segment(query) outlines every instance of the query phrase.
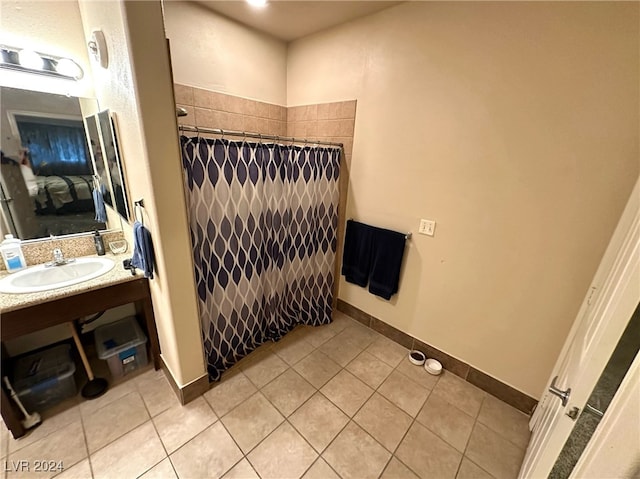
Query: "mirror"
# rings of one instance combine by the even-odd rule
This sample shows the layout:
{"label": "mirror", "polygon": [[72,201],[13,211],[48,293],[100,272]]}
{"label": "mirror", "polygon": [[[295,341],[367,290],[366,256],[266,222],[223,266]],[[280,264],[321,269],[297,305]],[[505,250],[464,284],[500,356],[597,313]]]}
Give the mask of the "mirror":
{"label": "mirror", "polygon": [[2,154],[0,185],[0,199],[5,227],[9,232],[24,240],[80,233],[121,227],[118,215],[107,214],[109,221],[96,221],[93,192],[98,183],[95,174],[106,179],[109,175],[106,162],[97,167],[92,150],[93,146],[93,131],[86,132],[83,119],[97,113],[98,107],[96,99],[83,99],[6,87],[0,87],[0,126],[1,130],[0,147]]}
{"label": "mirror", "polygon": [[[115,208],[119,215],[128,221],[130,217],[124,180],[123,167],[119,152],[114,119],[108,110],[97,113],[97,122],[99,126],[103,146],[104,158],[106,160],[107,170],[111,184],[111,188],[115,201]],[[114,206],[109,201],[109,205]]]}

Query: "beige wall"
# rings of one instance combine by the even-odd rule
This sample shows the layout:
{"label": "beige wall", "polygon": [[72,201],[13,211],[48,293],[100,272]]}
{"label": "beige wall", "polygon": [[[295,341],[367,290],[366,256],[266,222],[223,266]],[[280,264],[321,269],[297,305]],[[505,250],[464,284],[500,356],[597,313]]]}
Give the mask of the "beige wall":
{"label": "beige wall", "polygon": [[[347,216],[377,225],[414,233],[407,250],[399,294],[387,302],[341,280],[340,298],[538,399],[639,171],[638,3],[501,3],[409,2],[360,20],[291,43],[288,50],[287,105],[296,105],[356,98],[358,102]],[[416,235],[420,217],[437,220],[435,237]]]}
{"label": "beige wall", "polygon": [[0,44],[21,48],[31,49],[42,53],[71,58],[77,62],[84,70],[85,76],[77,82],[68,80],[26,73],[3,70],[0,76],[0,85],[31,90],[85,97],[93,97],[93,86],[87,51],[85,44],[78,2],[69,0],[55,1],[11,1],[3,0],[0,4]]}
{"label": "beige wall", "polygon": [[267,35],[251,30],[213,12],[200,5],[190,2],[164,1],[164,13],[167,36],[170,40],[174,82],[186,85],[280,105],[286,105],[286,44]]}
{"label": "beige wall", "polygon": [[130,196],[134,200],[145,199],[145,223],[151,231],[156,252],[157,266],[156,278],[150,283],[162,354],[178,385],[183,386],[203,376],[205,371],[194,284],[189,234],[186,217],[171,79],[164,35],[160,2],[101,2],[81,0],[80,6],[86,39],[96,29],[103,29],[108,45],[110,64],[107,70],[92,62],[96,91],[101,107],[109,109],[117,115],[120,144]]}

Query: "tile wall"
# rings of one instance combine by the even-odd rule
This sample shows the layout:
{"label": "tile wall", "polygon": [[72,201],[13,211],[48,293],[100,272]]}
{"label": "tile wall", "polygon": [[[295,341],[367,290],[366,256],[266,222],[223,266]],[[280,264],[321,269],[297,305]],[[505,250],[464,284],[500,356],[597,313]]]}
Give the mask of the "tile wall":
{"label": "tile wall", "polygon": [[178,124],[209,128],[217,128],[241,131],[254,132],[271,135],[286,136],[287,107],[252,100],[174,83],[174,88],[177,106],[185,108],[188,112],[187,116],[178,118]]}
{"label": "tile wall", "polygon": [[[341,160],[340,193],[337,253],[338,258],[342,258],[342,252],[346,211],[346,205],[355,126],[356,100],[289,107],[266,103],[174,83],[174,88],[177,106],[185,108],[189,114],[184,117],[178,117],[178,124],[209,128],[235,130],[303,139],[329,141],[344,144],[344,154]],[[339,278],[339,269],[340,261],[336,261],[335,278]],[[337,302],[338,281],[335,280],[334,297]]]}

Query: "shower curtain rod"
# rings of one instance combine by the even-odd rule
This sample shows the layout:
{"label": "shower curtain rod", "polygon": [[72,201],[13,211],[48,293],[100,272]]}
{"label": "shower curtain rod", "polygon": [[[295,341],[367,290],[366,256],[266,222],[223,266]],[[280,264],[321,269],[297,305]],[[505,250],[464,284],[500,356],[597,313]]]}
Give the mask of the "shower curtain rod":
{"label": "shower curtain rod", "polygon": [[288,141],[294,143],[299,143],[312,144],[343,147],[343,143],[330,142],[311,139],[302,139],[298,138],[264,134],[232,130],[204,128],[197,127],[186,125],[179,125],[179,130],[207,134],[214,134],[224,136],[238,136],[246,138],[251,138],[263,140]]}

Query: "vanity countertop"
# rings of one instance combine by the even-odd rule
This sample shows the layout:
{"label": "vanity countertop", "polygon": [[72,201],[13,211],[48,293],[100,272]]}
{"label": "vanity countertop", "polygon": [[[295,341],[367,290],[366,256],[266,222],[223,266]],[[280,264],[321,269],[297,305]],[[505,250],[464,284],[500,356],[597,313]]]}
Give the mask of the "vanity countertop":
{"label": "vanity countertop", "polygon": [[[114,261],[115,265],[110,271],[99,277],[70,286],[40,292],[19,294],[0,293],[0,314],[20,309],[26,307],[90,291],[99,289],[116,284],[135,280],[143,277],[142,272],[138,270],[136,276],[132,275],[129,270],[125,270],[122,265],[122,261],[131,257],[131,252],[118,255],[108,254],[104,257],[108,258]],[[5,270],[0,273],[0,279],[10,275]],[[97,255],[85,256],[88,257],[98,257]]]}

